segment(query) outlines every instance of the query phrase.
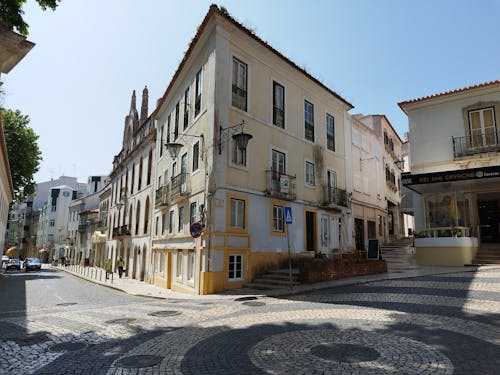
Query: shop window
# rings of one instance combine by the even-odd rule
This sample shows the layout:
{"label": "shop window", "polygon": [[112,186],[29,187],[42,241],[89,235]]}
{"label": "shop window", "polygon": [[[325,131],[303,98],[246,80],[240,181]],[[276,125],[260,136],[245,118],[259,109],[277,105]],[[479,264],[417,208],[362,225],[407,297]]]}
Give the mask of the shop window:
{"label": "shop window", "polygon": [[243,270],[243,259],[242,255],[229,255],[229,262],[228,277],[229,281],[241,280],[243,277],[242,268]]}

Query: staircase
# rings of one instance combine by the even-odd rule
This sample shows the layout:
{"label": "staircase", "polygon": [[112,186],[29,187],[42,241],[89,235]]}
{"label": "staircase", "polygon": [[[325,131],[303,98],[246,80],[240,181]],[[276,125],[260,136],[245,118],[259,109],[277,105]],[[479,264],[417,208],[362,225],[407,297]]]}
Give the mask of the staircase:
{"label": "staircase", "polygon": [[479,249],[473,262],[473,264],[500,264],[500,244],[497,243],[493,244],[485,244],[481,244]]}
{"label": "staircase", "polygon": [[402,272],[400,271],[411,269],[416,267],[416,263],[413,246],[414,237],[406,237],[394,241],[388,244],[381,246],[382,259],[387,262],[388,270],[394,272]]}
{"label": "staircase", "polygon": [[[253,280],[253,282],[244,285],[245,288],[248,288],[260,290],[266,290],[288,288],[290,285],[289,269],[281,269],[277,270],[270,271],[263,275]],[[292,285],[295,286],[300,285],[299,278],[299,269],[292,269]]]}

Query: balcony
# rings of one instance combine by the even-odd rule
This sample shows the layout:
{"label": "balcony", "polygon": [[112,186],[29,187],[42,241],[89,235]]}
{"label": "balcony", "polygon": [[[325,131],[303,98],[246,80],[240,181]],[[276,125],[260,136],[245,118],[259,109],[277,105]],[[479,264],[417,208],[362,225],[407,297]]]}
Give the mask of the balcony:
{"label": "balcony", "polygon": [[342,189],[334,187],[324,187],[324,196],[323,200],[325,206],[332,206],[336,205],[339,206],[348,207],[348,195],[346,191]]}
{"label": "balcony", "polygon": [[155,196],[155,207],[165,206],[169,204],[168,203],[169,185],[166,185],[156,189]]}
{"label": "balcony", "polygon": [[490,152],[496,152],[500,151],[500,132],[496,131],[490,132],[478,133],[462,137],[452,137],[454,158],[457,158],[475,155]]}
{"label": "balcony", "polygon": [[113,238],[120,237],[130,236],[131,235],[130,230],[128,225],[121,225],[123,226],[114,227],[113,230]]}
{"label": "balcony", "polygon": [[172,204],[176,202],[181,198],[190,194],[190,179],[188,173],[182,173],[171,178],[170,187],[168,195],[168,204]]}
{"label": "balcony", "polygon": [[295,181],[296,177],[283,173],[273,170],[266,170],[266,194],[278,198],[288,200],[296,200],[296,190],[295,192],[296,183]]}
{"label": "balcony", "polygon": [[86,230],[87,225],[85,224],[79,224],[78,227],[78,231],[82,232]]}

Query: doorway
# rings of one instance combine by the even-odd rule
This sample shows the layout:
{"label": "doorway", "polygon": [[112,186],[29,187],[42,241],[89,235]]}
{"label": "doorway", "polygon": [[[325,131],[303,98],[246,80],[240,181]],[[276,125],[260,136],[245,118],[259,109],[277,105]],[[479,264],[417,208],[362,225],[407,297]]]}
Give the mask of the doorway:
{"label": "doorway", "polygon": [[355,242],[356,250],[359,250],[363,251],[365,250],[364,245],[364,220],[362,219],[356,218],[354,219],[355,233]]}
{"label": "doorway", "polygon": [[500,243],[500,194],[496,193],[497,194],[486,194],[478,195],[478,213],[480,229],[480,243]]}
{"label": "doorway", "polygon": [[315,244],[316,238],[316,213],[313,211],[309,211],[305,210],[305,233],[306,251],[316,251],[316,242]]}

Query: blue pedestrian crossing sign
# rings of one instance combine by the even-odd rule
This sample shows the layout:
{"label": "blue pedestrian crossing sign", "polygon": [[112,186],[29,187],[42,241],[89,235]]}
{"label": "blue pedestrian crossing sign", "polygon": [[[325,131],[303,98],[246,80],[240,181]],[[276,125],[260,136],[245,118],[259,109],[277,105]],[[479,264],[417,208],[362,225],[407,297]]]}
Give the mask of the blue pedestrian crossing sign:
{"label": "blue pedestrian crossing sign", "polygon": [[288,224],[292,224],[292,208],[287,206],[285,206],[284,209],[285,223]]}

